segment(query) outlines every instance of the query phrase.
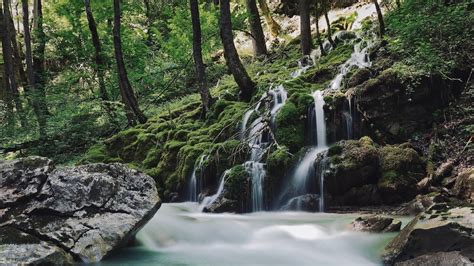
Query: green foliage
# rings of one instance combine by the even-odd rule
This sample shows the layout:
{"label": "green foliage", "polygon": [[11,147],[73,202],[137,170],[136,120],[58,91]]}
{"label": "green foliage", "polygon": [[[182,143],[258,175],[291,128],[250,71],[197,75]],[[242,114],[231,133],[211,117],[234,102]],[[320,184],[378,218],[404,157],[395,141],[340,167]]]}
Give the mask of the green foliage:
{"label": "green foliage", "polygon": [[407,64],[413,66],[413,69],[419,69],[428,73],[436,72],[440,72],[448,75],[454,67],[463,69],[472,65],[472,58],[474,31],[472,27],[472,22],[474,18],[471,1],[465,0],[450,2],[435,0],[426,0],[422,1],[414,0],[407,0],[402,3],[401,8],[393,11],[386,16],[387,25],[390,35],[393,39],[389,40],[390,48]]}

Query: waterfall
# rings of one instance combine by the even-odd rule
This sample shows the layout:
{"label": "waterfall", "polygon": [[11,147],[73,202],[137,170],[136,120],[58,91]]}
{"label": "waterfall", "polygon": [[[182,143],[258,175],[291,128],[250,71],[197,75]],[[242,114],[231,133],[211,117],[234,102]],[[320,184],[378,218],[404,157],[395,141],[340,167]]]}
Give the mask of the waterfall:
{"label": "waterfall", "polygon": [[318,90],[313,93],[314,103],[314,109],[316,121],[317,139],[317,147],[319,148],[323,148],[327,146],[326,135],[326,128],[324,112],[324,104],[325,104],[323,96],[321,91],[319,90]]}
{"label": "waterfall", "polygon": [[[360,42],[354,45],[354,50],[350,58],[346,62],[339,66],[339,72],[334,79],[330,82],[329,89],[332,90],[336,90],[340,89],[343,80],[350,71],[352,69],[355,67],[360,68],[365,68],[371,65],[370,59],[369,61],[368,51],[371,46],[364,41],[360,41]],[[361,48],[363,44],[367,44],[363,49]]]}
{"label": "waterfall", "polygon": [[246,131],[247,129],[247,125],[249,120],[251,116],[254,112],[256,110],[252,109],[250,110],[249,110],[245,113],[241,123],[240,138],[242,140],[246,139],[245,138]]}
{"label": "waterfall", "polygon": [[347,139],[353,139],[354,137],[353,126],[354,128],[353,122],[356,114],[353,112],[352,107],[353,103],[352,101],[352,97],[350,94],[346,94],[346,101],[344,101],[344,104],[342,112],[342,118],[343,124],[345,128],[345,134],[344,138]]}
{"label": "waterfall", "polygon": [[309,56],[305,56],[300,60],[298,62],[298,66],[299,68],[291,73],[290,75],[292,78],[296,78],[303,74],[310,68],[314,65],[314,59],[313,59]]}
{"label": "waterfall", "polygon": [[[353,68],[365,68],[370,67],[371,64],[369,56],[369,50],[372,44],[372,43],[363,40],[354,45],[354,50],[351,56],[348,60],[338,67],[339,71],[335,78],[331,81],[329,87],[326,89],[332,91],[338,90],[341,88],[343,80],[347,75]],[[349,93],[346,97],[342,113],[342,118],[343,124],[345,128],[345,139],[354,139],[353,125],[355,113],[352,109],[353,104],[351,95]]]}
{"label": "waterfall", "polygon": [[222,193],[224,189],[225,180],[227,177],[230,171],[231,170],[225,170],[220,179],[218,189],[216,193],[214,195],[205,197],[201,203],[200,206],[201,212],[204,208],[204,207],[208,206],[215,202],[219,197]]}
{"label": "waterfall", "polygon": [[[198,197],[201,192],[203,186],[202,181],[202,173],[204,169],[204,163],[208,158],[210,156],[202,154],[204,155],[201,155],[197,165],[195,165],[192,173],[189,185],[189,193],[188,197],[189,201],[196,202],[198,201]],[[199,175],[197,174],[197,170],[199,170]]]}
{"label": "waterfall", "polygon": [[[279,85],[275,89],[271,89],[263,95],[260,102],[271,95],[272,99],[272,105],[270,111],[270,126],[263,114],[253,121],[249,129],[248,142],[251,149],[249,160],[243,164],[251,179],[251,189],[252,211],[256,212],[264,210],[264,197],[263,188],[264,180],[266,175],[265,164],[261,162],[263,156],[272,139],[268,134],[268,125],[274,130],[276,117],[278,112],[284,105],[287,99],[287,93],[283,85]],[[247,124],[250,116],[248,111],[244,116],[242,123],[242,125]],[[254,110],[257,113],[261,103],[259,103]],[[247,129],[245,127],[244,136]]]}
{"label": "waterfall", "polygon": [[[323,187],[324,179],[324,173],[325,169],[322,167],[315,168],[315,159],[327,150],[326,126],[325,122],[324,109],[325,102],[321,91],[318,90],[313,93],[314,103],[314,107],[309,109],[313,112],[310,115],[311,122],[310,120],[311,127],[316,127],[311,129],[311,143],[315,143],[316,146],[311,147],[300,161],[294,172],[292,179],[294,188],[297,195],[294,196],[300,196],[310,192],[308,188],[312,186],[311,179],[315,177],[316,175],[319,176],[319,182],[320,186],[319,197],[320,211],[324,210],[324,185]],[[293,197],[290,201],[294,200]]]}

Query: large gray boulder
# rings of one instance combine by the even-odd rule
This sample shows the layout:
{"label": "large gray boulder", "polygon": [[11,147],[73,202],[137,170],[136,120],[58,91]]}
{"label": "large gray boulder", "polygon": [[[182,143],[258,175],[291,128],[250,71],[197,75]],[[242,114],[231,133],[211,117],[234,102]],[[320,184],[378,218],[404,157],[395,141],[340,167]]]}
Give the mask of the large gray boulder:
{"label": "large gray boulder", "polygon": [[[38,157],[30,157],[16,160],[0,162],[0,230],[10,232],[12,236],[21,235],[17,239],[27,239],[27,241],[15,241],[15,237],[0,238],[0,264],[40,263],[52,258],[56,261],[67,263],[73,259],[85,262],[96,262],[130,241],[138,230],[156,213],[161,204],[154,181],[151,177],[119,164],[96,164],[56,169],[49,159]],[[21,252],[26,249],[29,253]]]}
{"label": "large gray boulder", "polygon": [[[385,249],[382,256],[385,264],[390,265],[421,265],[420,262],[427,263],[422,265],[447,265],[448,261],[455,262],[467,262],[471,265],[474,261],[474,209],[469,207],[462,207],[450,208],[443,204],[438,204],[433,206],[425,212],[418,215],[401,231],[399,235],[390,242]],[[464,263],[455,263],[455,265],[463,265]]]}

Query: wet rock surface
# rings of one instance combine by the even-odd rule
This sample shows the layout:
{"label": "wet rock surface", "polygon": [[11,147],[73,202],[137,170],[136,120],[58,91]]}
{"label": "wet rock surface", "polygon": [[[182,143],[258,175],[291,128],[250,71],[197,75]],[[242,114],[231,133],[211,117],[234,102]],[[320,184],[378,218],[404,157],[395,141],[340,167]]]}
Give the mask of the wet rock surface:
{"label": "wet rock surface", "polygon": [[[0,246],[6,246],[10,248],[0,248],[0,253],[4,263],[37,263],[58,257],[66,263],[72,259],[87,262],[99,261],[112,251],[126,244],[135,234],[156,212],[160,206],[160,202],[154,180],[148,176],[119,164],[97,164],[55,169],[53,162],[45,158],[37,157],[30,157],[11,161],[0,162],[0,230],[21,236],[29,241],[15,241],[15,238],[1,238]],[[20,252],[26,248],[32,255]],[[11,254],[22,254],[20,257]]]}
{"label": "wet rock surface", "polygon": [[352,230],[357,231],[377,233],[386,232],[396,232],[400,230],[402,223],[401,221],[393,218],[379,215],[373,215],[371,216],[359,217],[354,220],[351,224]]}
{"label": "wet rock surface", "polygon": [[420,265],[417,263],[424,263],[421,265],[459,265],[472,264],[474,261],[474,209],[470,207],[457,207],[453,208],[449,207],[445,204],[436,204],[426,211],[416,216],[386,247],[382,256],[385,264],[390,265]]}
{"label": "wet rock surface", "polygon": [[282,211],[295,211],[299,210],[300,211],[315,212],[319,211],[320,208],[319,203],[320,199],[319,195],[313,194],[308,194],[300,196],[291,199],[288,203],[281,208]]}

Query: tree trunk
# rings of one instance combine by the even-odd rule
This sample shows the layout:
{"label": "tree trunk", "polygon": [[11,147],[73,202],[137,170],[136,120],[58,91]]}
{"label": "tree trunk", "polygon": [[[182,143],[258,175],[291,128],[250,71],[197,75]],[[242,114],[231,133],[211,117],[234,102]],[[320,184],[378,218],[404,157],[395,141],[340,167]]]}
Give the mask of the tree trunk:
{"label": "tree trunk", "polygon": [[209,90],[206,85],[205,68],[202,56],[202,44],[201,46],[202,37],[200,21],[199,7],[198,0],[190,0],[190,6],[192,22],[193,32],[193,55],[195,63],[195,67],[197,82],[202,102],[203,108],[203,117],[208,112],[212,99]]}
{"label": "tree trunk", "polygon": [[268,29],[272,35],[273,37],[277,37],[279,34],[281,30],[281,26],[274,20],[272,16],[269,8],[267,4],[267,0],[258,0],[258,3],[266,22]]}
{"label": "tree trunk", "polygon": [[252,34],[252,42],[255,56],[261,56],[267,54],[267,50],[265,41],[265,37],[262,29],[260,17],[256,2],[256,0],[246,0],[246,4],[249,17],[250,30]]}
{"label": "tree trunk", "polygon": [[2,43],[4,63],[5,65],[5,77],[7,80],[7,89],[13,100],[15,104],[15,108],[19,118],[22,127],[26,127],[26,119],[23,114],[23,108],[20,97],[18,89],[17,78],[15,69],[15,65],[13,51],[12,38],[11,40],[12,34],[11,29],[15,26],[10,24],[14,21],[13,20],[10,13],[10,5],[9,0],[4,0],[3,3],[2,20],[4,25]]}
{"label": "tree trunk", "polygon": [[373,0],[373,2],[375,6],[377,13],[379,24],[379,35],[381,39],[385,33],[385,28],[383,16],[382,12],[377,0]]}
{"label": "tree trunk", "polygon": [[3,63],[2,67],[3,67],[2,71],[3,79],[3,87],[1,92],[2,100],[4,100],[6,105],[6,110],[7,126],[14,126],[14,121],[12,100],[10,80],[10,74],[8,70],[9,66],[7,66],[9,61],[8,59],[10,44],[7,37],[8,33],[7,28],[5,24],[3,8],[0,3],[0,25],[2,45]]}
{"label": "tree trunk", "polygon": [[319,24],[319,17],[317,17],[315,22],[316,26],[316,34],[318,43],[320,48],[321,54],[322,55],[326,54],[325,53],[325,52],[322,40],[320,35]]}
{"label": "tree trunk", "polygon": [[326,21],[327,27],[328,39],[333,48],[337,47],[336,46],[336,45],[333,39],[332,38],[332,33],[331,26],[328,15],[328,11],[324,12],[324,16]]}
{"label": "tree trunk", "polygon": [[40,139],[46,139],[46,121],[45,114],[42,113],[42,110],[38,95],[35,95],[37,91],[35,84],[35,76],[33,66],[33,61],[32,52],[30,31],[29,22],[29,13],[28,0],[22,0],[23,22],[24,33],[25,51],[26,70],[27,74],[28,86],[27,93],[30,97],[34,112],[38,122],[39,131],[40,135]]}
{"label": "tree trunk", "polygon": [[84,0],[85,5],[85,9],[88,22],[89,29],[91,33],[92,41],[95,51],[95,58],[96,70],[98,78],[99,84],[99,90],[100,96],[103,101],[108,101],[108,95],[105,84],[104,77],[104,62],[102,54],[101,44],[99,36],[97,30],[96,24],[90,5],[90,0]]}
{"label": "tree trunk", "polygon": [[240,98],[245,101],[250,101],[255,88],[255,84],[249,76],[244,67],[240,59],[234,43],[232,29],[230,6],[229,0],[220,0],[220,34],[224,49],[224,56],[226,60],[228,67],[233,75],[233,76],[241,91]]}
{"label": "tree trunk", "polygon": [[122,100],[125,106],[125,110],[129,124],[134,125],[137,121],[140,123],[145,123],[147,119],[140,109],[132,87],[129,80],[123,58],[121,40],[120,31],[121,23],[121,19],[120,0],[114,0],[114,18],[113,37],[115,57],[117,65],[118,74],[119,80],[119,84]]}
{"label": "tree trunk", "polygon": [[13,19],[10,15],[10,25],[9,23],[10,38],[12,46],[12,50],[14,58],[14,62],[16,70],[18,70],[19,77],[21,82],[21,85],[25,88],[27,85],[27,77],[24,68],[23,68],[21,51],[18,44],[17,37],[16,29],[15,28]]}
{"label": "tree trunk", "polygon": [[302,54],[305,55],[310,55],[312,47],[311,29],[310,24],[310,14],[309,1],[307,0],[299,0],[299,6],[298,4],[300,15],[300,30],[301,46]]}

